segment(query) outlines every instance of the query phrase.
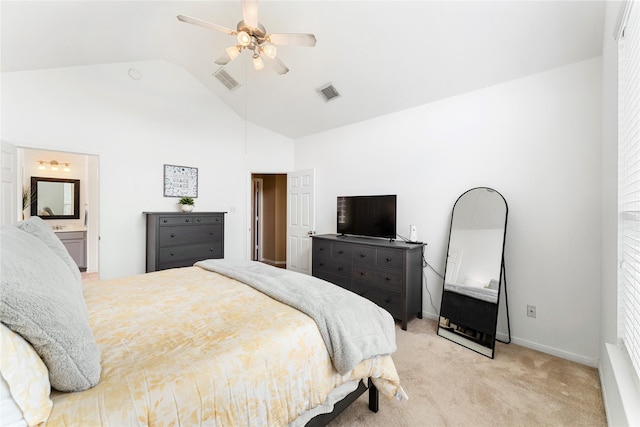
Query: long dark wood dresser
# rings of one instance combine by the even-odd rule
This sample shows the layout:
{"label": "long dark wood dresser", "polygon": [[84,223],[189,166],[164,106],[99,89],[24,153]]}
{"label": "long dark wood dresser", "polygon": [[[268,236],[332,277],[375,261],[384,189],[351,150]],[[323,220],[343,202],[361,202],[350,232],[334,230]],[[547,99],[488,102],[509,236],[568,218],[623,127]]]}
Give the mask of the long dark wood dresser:
{"label": "long dark wood dresser", "polygon": [[414,316],[422,319],[422,259],[424,244],[417,244],[370,238],[365,238],[328,234],[312,236],[312,275],[333,283],[369,299],[388,311],[394,318],[401,321],[403,331],[407,329],[408,320]]}

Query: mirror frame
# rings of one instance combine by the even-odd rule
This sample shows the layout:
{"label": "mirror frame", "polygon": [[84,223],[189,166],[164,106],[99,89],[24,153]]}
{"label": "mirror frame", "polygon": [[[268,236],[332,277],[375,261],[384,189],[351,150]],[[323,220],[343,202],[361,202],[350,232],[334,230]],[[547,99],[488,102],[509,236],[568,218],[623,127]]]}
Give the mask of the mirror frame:
{"label": "mirror frame", "polygon": [[[442,285],[442,293],[440,309],[440,313],[438,314],[437,335],[459,344],[487,357],[494,358],[497,327],[497,322],[499,311],[500,299],[503,283],[505,279],[504,272],[504,251],[506,243],[506,237],[508,213],[508,205],[503,195],[499,192],[492,188],[486,187],[475,187],[466,191],[459,196],[454,204],[451,212],[451,216],[445,263],[445,267]],[[489,347],[474,341],[459,334],[446,330],[440,326],[443,318],[442,311],[443,301],[445,297],[445,285],[449,260],[449,255],[451,240],[451,236],[456,206],[462,197],[471,191],[483,189],[496,193],[500,197],[504,203],[505,210],[504,217],[504,225],[502,241],[502,247],[500,255],[500,268],[497,298],[495,305],[495,309],[492,320],[491,318],[493,334],[490,338],[491,346]],[[457,326],[466,327],[473,329],[471,325],[459,325]]]}
{"label": "mirror frame", "polygon": [[[49,177],[35,177],[31,176],[31,216],[38,216],[44,220],[51,219],[80,219],[80,179],[53,178]],[[73,214],[67,215],[38,215],[38,209],[37,205],[38,197],[38,182],[48,182],[69,183],[74,185],[73,190]]]}

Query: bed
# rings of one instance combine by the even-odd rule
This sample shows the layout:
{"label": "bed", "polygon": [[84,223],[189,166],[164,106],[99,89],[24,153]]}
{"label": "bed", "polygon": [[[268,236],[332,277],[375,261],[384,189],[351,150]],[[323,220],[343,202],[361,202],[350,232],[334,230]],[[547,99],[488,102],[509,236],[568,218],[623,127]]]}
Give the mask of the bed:
{"label": "bed", "polygon": [[491,337],[495,336],[495,320],[497,311],[498,295],[498,280],[492,279],[486,287],[470,280],[466,284],[445,282],[440,312],[441,327],[465,330],[473,334],[480,333]]}
{"label": "bed", "polygon": [[492,279],[487,286],[464,283],[455,283],[445,282],[444,289],[446,291],[462,294],[477,299],[491,303],[496,305],[498,297],[498,280]]}
{"label": "bed", "polygon": [[[77,268],[48,226],[38,218],[2,228],[2,306],[2,345],[1,372],[3,423],[9,425],[10,406],[15,414],[15,425],[210,425],[225,426],[248,425],[323,425],[361,393],[370,389],[370,408],[377,411],[377,391],[388,398],[405,399],[391,355],[395,350],[395,325],[390,315],[371,302],[318,279],[253,262],[217,260],[187,267],[109,280],[81,283]],[[328,311],[304,298],[307,293],[319,292],[311,298],[333,306]]]}

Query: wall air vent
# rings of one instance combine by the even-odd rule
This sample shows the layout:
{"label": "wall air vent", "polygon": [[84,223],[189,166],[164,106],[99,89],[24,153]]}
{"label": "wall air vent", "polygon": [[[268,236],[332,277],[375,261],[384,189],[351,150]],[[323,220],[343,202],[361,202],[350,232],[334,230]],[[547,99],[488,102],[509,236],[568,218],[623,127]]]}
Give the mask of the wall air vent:
{"label": "wall air vent", "polygon": [[317,89],[318,92],[326,102],[330,101],[331,100],[340,96],[340,95],[336,89],[332,84],[329,84]]}
{"label": "wall air vent", "polygon": [[233,91],[241,85],[222,68],[220,68],[213,74],[229,91]]}

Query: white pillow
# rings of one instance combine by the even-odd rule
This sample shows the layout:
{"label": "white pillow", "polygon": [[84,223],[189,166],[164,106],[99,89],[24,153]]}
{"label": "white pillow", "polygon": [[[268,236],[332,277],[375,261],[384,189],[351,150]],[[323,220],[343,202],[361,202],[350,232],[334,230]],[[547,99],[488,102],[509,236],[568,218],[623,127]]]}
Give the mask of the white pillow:
{"label": "white pillow", "polygon": [[7,383],[0,374],[0,410],[2,425],[4,427],[27,427],[28,425],[23,416],[22,412],[12,396]]}
{"label": "white pillow", "polygon": [[485,287],[489,289],[498,290],[499,288],[499,284],[500,284],[499,280],[495,279],[491,279],[489,283],[489,284]]}
{"label": "white pillow", "polygon": [[2,357],[0,357],[1,388],[0,392],[1,398],[0,406],[2,410],[2,425],[24,425],[35,426],[47,420],[51,412],[53,404],[50,398],[51,388],[47,368],[35,351],[23,338],[9,329],[4,324],[0,324],[0,346],[2,350]]}

